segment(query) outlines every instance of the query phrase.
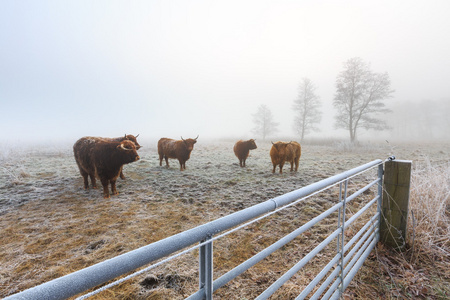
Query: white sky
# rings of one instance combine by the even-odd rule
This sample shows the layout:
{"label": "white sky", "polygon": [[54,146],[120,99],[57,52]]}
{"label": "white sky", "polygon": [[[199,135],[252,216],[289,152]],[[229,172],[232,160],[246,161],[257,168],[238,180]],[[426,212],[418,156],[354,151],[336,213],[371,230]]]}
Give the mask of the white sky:
{"label": "white sky", "polygon": [[332,106],[336,76],[342,71],[344,61],[357,56],[370,63],[374,72],[389,72],[395,94],[389,101],[450,99],[450,1],[300,1],[252,1],[189,1],[118,1],[104,0],[42,1],[2,0],[0,4],[0,139],[26,140],[33,139],[75,140],[82,136],[90,135],[115,137],[128,133],[149,137],[201,137],[252,138],[252,115],[260,104],[266,104],[272,111],[276,122],[280,123],[280,136],[294,136],[292,106],[300,79],[307,76],[314,82],[323,105],[322,135],[333,136],[334,112]]}

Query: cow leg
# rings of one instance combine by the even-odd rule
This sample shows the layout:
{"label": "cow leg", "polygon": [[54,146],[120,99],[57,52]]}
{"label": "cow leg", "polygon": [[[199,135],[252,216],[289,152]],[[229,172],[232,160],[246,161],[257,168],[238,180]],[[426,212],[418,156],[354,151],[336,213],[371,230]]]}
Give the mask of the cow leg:
{"label": "cow leg", "polygon": [[88,176],[88,174],[86,173],[84,174],[82,174],[84,182],[84,189],[89,189]]}
{"label": "cow leg", "polygon": [[108,189],[109,180],[105,179],[101,179],[101,181],[103,188],[103,197],[106,199],[110,198],[110,195]]}
{"label": "cow leg", "polygon": [[83,178],[84,184],[84,189],[88,189],[89,188],[88,179],[88,173],[82,168],[81,164],[77,161],[77,163],[79,170],[80,174]]}
{"label": "cow leg", "polygon": [[290,170],[292,173],[294,165],[293,161],[292,160],[290,163],[291,167]]}
{"label": "cow leg", "polygon": [[120,171],[120,177],[123,181],[124,180],[126,179],[123,173],[123,166]]}
{"label": "cow leg", "polygon": [[183,161],[179,159],[180,167],[180,171],[183,171],[185,168],[185,163],[181,162]]}
{"label": "cow leg", "polygon": [[159,154],[160,166],[162,166],[162,161],[164,157],[164,155],[163,154]]}
{"label": "cow leg", "polygon": [[167,168],[169,168],[169,163],[168,158],[166,155],[165,158]]}
{"label": "cow leg", "polygon": [[273,168],[272,173],[275,173],[276,167],[278,165],[274,164],[273,163]]}
{"label": "cow leg", "polygon": [[243,167],[247,166],[246,165],[246,159],[243,159]]}
{"label": "cow leg", "polygon": [[284,161],[282,164],[281,162],[279,166],[280,172],[281,175],[282,173],[282,169],[284,165]]}
{"label": "cow leg", "polygon": [[96,181],[96,179],[95,174],[89,174],[89,176],[91,180],[92,188],[95,189],[97,188]]}
{"label": "cow leg", "polygon": [[88,189],[89,188],[88,179],[88,173],[85,171],[80,167],[79,168],[80,173],[83,178],[84,182],[84,189]]}
{"label": "cow leg", "polygon": [[111,188],[112,195],[118,195],[119,193],[117,192],[116,185],[116,180],[110,180]]}

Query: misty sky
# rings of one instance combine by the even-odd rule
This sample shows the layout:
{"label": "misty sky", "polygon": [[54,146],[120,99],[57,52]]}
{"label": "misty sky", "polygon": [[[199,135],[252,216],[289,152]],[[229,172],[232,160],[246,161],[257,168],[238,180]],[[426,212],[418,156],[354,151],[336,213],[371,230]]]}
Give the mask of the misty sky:
{"label": "misty sky", "polygon": [[284,1],[229,1],[190,1],[125,1],[99,0],[50,1],[34,0],[30,1],[4,0],[0,3],[0,139],[24,140],[33,139],[75,140],[87,135],[116,137],[128,133],[149,137],[216,137],[251,138],[253,125],[252,115],[262,103],[267,105],[279,124],[279,136],[294,136],[292,107],[300,80],[307,76],[316,86],[325,112],[318,136],[334,136],[334,111],[332,107],[336,77],[343,69],[343,63],[350,58],[359,57],[371,64],[372,71],[389,73],[395,94],[389,102],[399,101],[450,100],[450,1]]}

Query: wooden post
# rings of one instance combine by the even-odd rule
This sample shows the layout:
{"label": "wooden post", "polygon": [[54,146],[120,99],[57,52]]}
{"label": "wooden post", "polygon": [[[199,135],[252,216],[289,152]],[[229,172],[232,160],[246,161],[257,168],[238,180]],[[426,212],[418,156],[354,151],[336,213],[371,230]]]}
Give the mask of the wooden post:
{"label": "wooden post", "polygon": [[385,162],[384,185],[382,201],[380,232],[380,241],[386,245],[398,250],[402,250],[406,244],[407,224],[409,201],[411,170],[412,161],[393,160]]}

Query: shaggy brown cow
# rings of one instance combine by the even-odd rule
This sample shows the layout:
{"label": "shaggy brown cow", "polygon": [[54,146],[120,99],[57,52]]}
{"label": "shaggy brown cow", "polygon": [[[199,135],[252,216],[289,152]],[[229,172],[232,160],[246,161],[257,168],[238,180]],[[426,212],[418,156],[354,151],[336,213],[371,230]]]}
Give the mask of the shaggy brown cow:
{"label": "shaggy brown cow", "polygon": [[245,163],[247,158],[248,158],[250,150],[256,149],[257,147],[254,139],[249,139],[251,140],[245,141],[240,140],[236,142],[233,149],[236,156],[239,160],[240,167],[245,167]]}
{"label": "shaggy brown cow", "polygon": [[[139,150],[141,147],[137,141],[137,136],[138,138],[139,134],[135,136],[133,135],[129,135],[125,134],[124,137],[110,138],[102,138],[109,141],[114,141],[121,142],[125,140],[127,140],[131,141],[135,144],[136,148],[136,150]],[[125,180],[126,179],[123,173],[123,170],[121,170],[120,174],[120,178],[123,180]]]}
{"label": "shaggy brown cow", "polygon": [[91,178],[92,187],[96,189],[96,177],[100,178],[103,188],[103,194],[104,198],[109,198],[108,185],[111,184],[111,190],[113,195],[118,194],[116,187],[116,181],[124,164],[127,164],[141,159],[137,153],[135,144],[129,140],[125,140],[121,142],[113,141],[108,141],[104,139],[92,137],[83,137],[76,142],[73,147],[75,159],[81,174],[84,180],[84,188],[89,189],[88,176]]}
{"label": "shaggy brown cow", "polygon": [[193,149],[195,143],[197,142],[198,136],[194,139],[189,138],[185,140],[181,136],[181,140],[175,140],[168,138],[161,138],[158,142],[158,151],[160,162],[160,166],[162,166],[162,161],[164,157],[166,162],[166,166],[169,167],[168,159],[171,158],[178,159],[180,166],[180,172],[187,168],[185,166],[186,161],[190,158],[190,154]]}
{"label": "shaggy brown cow", "polygon": [[275,173],[276,166],[278,165],[280,169],[280,173],[282,173],[282,169],[286,161],[290,162],[291,166],[291,171],[293,171],[294,162],[296,166],[295,169],[296,172],[298,170],[298,166],[301,153],[301,148],[299,143],[292,141],[288,143],[278,141],[280,142],[273,143],[270,153],[271,158],[273,166],[273,170],[272,173]]}
{"label": "shaggy brown cow", "polygon": [[286,154],[288,143],[279,141],[275,143],[272,142],[272,146],[270,152],[271,160],[273,165],[273,169],[272,173],[275,173],[276,166],[278,165],[280,169],[280,173],[282,173],[282,169],[284,165],[286,158]]}
{"label": "shaggy brown cow", "polygon": [[301,155],[301,147],[299,143],[294,141],[292,141],[287,145],[286,152],[286,162],[290,162],[291,168],[290,170],[292,173],[294,164],[295,162],[295,172],[297,172],[299,164],[299,160]]}

